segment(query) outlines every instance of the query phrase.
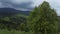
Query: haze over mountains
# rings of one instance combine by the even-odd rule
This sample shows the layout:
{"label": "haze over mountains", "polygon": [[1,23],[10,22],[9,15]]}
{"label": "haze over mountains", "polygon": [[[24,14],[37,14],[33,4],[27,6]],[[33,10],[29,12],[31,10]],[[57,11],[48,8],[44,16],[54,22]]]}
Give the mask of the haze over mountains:
{"label": "haze over mountains", "polygon": [[18,10],[11,8],[0,8],[0,16],[12,16],[18,14],[27,15],[27,17],[30,13],[30,11],[26,11]]}
{"label": "haze over mountains", "polygon": [[[17,10],[13,8],[0,8],[0,16],[12,16],[18,14],[27,15],[27,17],[30,13],[30,11],[29,11]],[[33,9],[32,8],[32,10],[33,10]]]}

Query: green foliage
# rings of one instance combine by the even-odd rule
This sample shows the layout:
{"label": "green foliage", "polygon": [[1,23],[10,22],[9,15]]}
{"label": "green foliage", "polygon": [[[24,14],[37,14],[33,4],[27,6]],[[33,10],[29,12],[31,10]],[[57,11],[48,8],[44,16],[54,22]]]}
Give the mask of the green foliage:
{"label": "green foliage", "polygon": [[26,19],[27,17],[23,15],[19,14],[13,16],[7,17],[9,16],[4,16],[0,17],[0,29],[8,29],[10,31],[12,29],[20,30],[20,26],[22,22],[24,24],[22,28],[26,28],[24,27],[26,23]]}
{"label": "green foliage", "polygon": [[21,31],[25,31],[25,27],[26,28],[24,23],[21,23],[20,26]]}
{"label": "green foliage", "polygon": [[28,23],[27,23],[30,28],[30,29],[35,31],[35,34],[57,34],[57,28],[58,30],[57,24],[58,22],[57,15],[54,9],[51,9],[49,3],[45,1],[38,7],[35,7],[35,8],[31,13],[28,19]]}
{"label": "green foliage", "polygon": [[0,30],[0,34],[33,34],[35,33],[30,31],[28,32],[23,31],[19,31],[13,30],[9,31],[6,29],[2,29],[4,30]]}
{"label": "green foliage", "polygon": [[2,21],[10,21],[9,17],[5,17],[0,19],[4,20]]}

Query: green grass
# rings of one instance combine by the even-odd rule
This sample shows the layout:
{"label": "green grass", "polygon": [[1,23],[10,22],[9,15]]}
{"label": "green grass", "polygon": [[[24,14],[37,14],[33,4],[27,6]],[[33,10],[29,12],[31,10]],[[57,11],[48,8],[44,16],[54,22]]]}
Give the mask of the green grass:
{"label": "green grass", "polygon": [[[19,31],[13,30],[9,31],[5,29],[4,30],[0,30],[0,34],[33,34],[35,33],[31,31],[29,32]],[[59,34],[60,34],[60,33],[59,32]]]}
{"label": "green grass", "polygon": [[13,30],[9,31],[5,29],[6,30],[0,30],[0,34],[34,34],[34,33],[30,31],[30,32],[19,31]]}

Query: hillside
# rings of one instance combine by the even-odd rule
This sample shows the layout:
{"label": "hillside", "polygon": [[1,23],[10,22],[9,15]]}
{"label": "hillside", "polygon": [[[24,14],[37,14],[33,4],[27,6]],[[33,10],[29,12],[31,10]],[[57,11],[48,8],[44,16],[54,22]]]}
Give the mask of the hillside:
{"label": "hillside", "polygon": [[24,11],[18,10],[11,8],[0,8],[0,16],[12,16],[17,14],[28,15],[29,15],[30,11]]}
{"label": "hillside", "polygon": [[[18,27],[21,27],[19,26],[22,23],[25,24],[27,22],[26,19],[27,17],[30,14],[30,11],[21,11],[21,10],[17,10],[12,8],[0,8],[0,29],[5,29],[5,28],[10,29],[11,28],[11,29],[18,29]],[[19,29],[20,29],[20,28]]]}

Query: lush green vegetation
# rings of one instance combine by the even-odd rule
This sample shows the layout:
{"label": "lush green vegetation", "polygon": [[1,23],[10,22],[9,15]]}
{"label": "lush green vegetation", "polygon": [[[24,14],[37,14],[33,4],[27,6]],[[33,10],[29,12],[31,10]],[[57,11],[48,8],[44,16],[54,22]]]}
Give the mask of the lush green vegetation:
{"label": "lush green vegetation", "polygon": [[13,30],[9,31],[6,29],[2,29],[4,30],[0,30],[0,34],[33,34],[35,33],[30,31],[28,32],[23,31],[19,31]]}
{"label": "lush green vegetation", "polygon": [[30,14],[28,21],[28,24],[31,30],[35,32],[35,34],[57,34],[58,32],[58,20],[57,15],[54,9],[51,9],[51,8],[48,2],[44,1],[39,7],[35,7],[35,9],[31,12],[31,16]]}
{"label": "lush green vegetation", "polygon": [[[34,7],[36,8],[32,11],[31,12],[29,16],[21,15],[19,14],[11,16],[7,17],[9,16],[5,17],[5,16],[0,17],[0,27],[1,31],[0,29],[0,34],[58,34],[58,20],[57,15],[54,9],[51,9],[51,8],[48,2],[44,1],[39,7]],[[4,29],[5,29],[5,30],[4,31]]]}

